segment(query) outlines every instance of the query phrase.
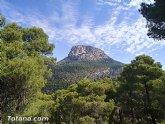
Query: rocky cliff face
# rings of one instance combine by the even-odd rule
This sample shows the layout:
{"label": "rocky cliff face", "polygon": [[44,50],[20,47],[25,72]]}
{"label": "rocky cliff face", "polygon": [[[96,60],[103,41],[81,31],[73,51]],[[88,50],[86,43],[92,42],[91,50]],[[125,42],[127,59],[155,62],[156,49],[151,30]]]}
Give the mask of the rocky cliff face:
{"label": "rocky cliff face", "polygon": [[97,48],[90,46],[79,45],[77,46],[72,47],[72,48],[68,56],[70,59],[79,60],[99,60],[107,58],[110,58],[104,53],[105,52]]}
{"label": "rocky cliff face", "polygon": [[66,58],[65,58],[59,62],[58,63],[58,64],[62,64],[71,63],[75,61],[93,61],[104,60],[108,60],[106,59],[112,60],[111,58],[104,53],[105,52],[101,50],[101,49],[90,46],[80,45],[76,45],[78,46],[73,46],[71,49],[71,50]]}

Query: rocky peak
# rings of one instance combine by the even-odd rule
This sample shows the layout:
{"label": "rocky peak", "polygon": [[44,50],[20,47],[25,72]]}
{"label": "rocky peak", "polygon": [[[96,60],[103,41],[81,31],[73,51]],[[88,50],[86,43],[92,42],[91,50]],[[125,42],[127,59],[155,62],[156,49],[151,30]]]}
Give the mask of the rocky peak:
{"label": "rocky peak", "polygon": [[80,45],[76,45],[78,46],[73,46],[69,54],[68,53],[68,57],[69,59],[80,60],[99,60],[109,58],[101,49],[90,46]]}

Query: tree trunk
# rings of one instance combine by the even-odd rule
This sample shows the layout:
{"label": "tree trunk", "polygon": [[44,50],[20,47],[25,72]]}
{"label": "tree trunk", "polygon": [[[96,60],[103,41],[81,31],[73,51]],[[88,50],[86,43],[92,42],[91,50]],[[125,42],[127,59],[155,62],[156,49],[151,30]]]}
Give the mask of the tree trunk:
{"label": "tree trunk", "polygon": [[123,114],[122,109],[119,109],[119,112],[120,124],[124,123],[123,122]]}
{"label": "tree trunk", "polygon": [[131,123],[134,124],[135,117],[134,114],[134,110],[135,109],[131,108]]}
{"label": "tree trunk", "polygon": [[151,106],[151,102],[149,93],[147,84],[145,82],[145,86],[146,98],[148,107],[146,109],[149,114],[150,114],[151,118],[152,124],[156,124],[156,121],[155,116],[152,110]]}
{"label": "tree trunk", "polygon": [[0,124],[2,124],[2,114],[1,105],[0,108]]}
{"label": "tree trunk", "polygon": [[115,107],[111,113],[109,117],[109,124],[113,124],[114,120],[113,116],[117,109],[117,107]]}

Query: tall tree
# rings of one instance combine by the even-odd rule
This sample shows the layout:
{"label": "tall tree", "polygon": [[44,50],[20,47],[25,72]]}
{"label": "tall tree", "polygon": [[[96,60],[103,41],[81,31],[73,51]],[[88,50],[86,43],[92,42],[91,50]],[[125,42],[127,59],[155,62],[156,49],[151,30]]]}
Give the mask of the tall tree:
{"label": "tall tree", "polygon": [[143,55],[139,56],[137,56],[135,60],[131,61],[131,64],[127,64],[124,68],[119,79],[121,82],[120,94],[121,94],[120,98],[121,102],[121,105],[125,112],[125,116],[127,112],[129,114],[127,117],[131,116],[131,122],[132,124],[139,120],[137,119],[144,120],[140,123],[145,123],[144,121],[148,121],[148,118],[151,118],[151,120],[149,120],[149,123],[156,124],[156,120],[158,119],[156,113],[155,114],[156,111],[153,106],[156,99],[154,99],[154,93],[157,93],[153,91],[155,89],[154,85],[150,83],[155,81],[162,77],[164,72],[161,67],[162,67],[160,63],[155,63],[153,59],[151,57]]}
{"label": "tall tree", "polygon": [[163,0],[153,0],[156,2],[152,4],[149,4],[143,3],[142,2],[140,11],[143,16],[144,17],[145,17],[147,21],[148,35],[150,37],[158,40],[165,39],[165,1]]}
{"label": "tall tree", "polygon": [[48,70],[47,65],[44,64],[52,61],[45,55],[50,54],[51,54],[54,47],[54,45],[53,44],[49,44],[48,39],[48,37],[41,28],[34,27],[30,28],[24,28],[20,26],[19,26],[15,23],[11,23],[4,26],[4,27],[0,29],[0,49],[1,47],[0,56],[1,60],[0,69],[0,95],[1,99],[0,104],[1,104],[3,120],[7,119],[5,115],[14,115],[17,113],[23,112],[25,106],[29,104],[36,96],[37,92],[41,92],[41,89],[45,84],[47,80],[46,80],[51,74],[50,70]]}

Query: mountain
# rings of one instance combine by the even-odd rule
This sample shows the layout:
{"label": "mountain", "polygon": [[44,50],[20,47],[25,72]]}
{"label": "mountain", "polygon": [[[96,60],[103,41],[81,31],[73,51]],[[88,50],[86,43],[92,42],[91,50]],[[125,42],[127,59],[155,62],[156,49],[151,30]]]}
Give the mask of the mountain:
{"label": "mountain", "polygon": [[118,76],[124,64],[115,60],[114,60],[104,53],[101,49],[90,46],[80,45],[76,45],[78,46],[73,46],[67,57],[60,61],[53,67],[52,66],[53,75],[52,79],[49,82],[46,88],[50,90],[53,86],[55,89],[59,89],[60,87],[64,87],[68,85],[73,83],[77,83],[80,80],[86,77],[89,77],[94,80],[106,77],[109,77],[114,78]]}
{"label": "mountain", "polygon": [[101,50],[97,48],[90,46],[79,45],[77,46],[72,47],[71,51],[69,52],[68,57],[65,58],[59,62],[58,63],[59,65],[64,64],[71,63],[77,61],[94,61],[106,59],[109,59],[109,57]]}

